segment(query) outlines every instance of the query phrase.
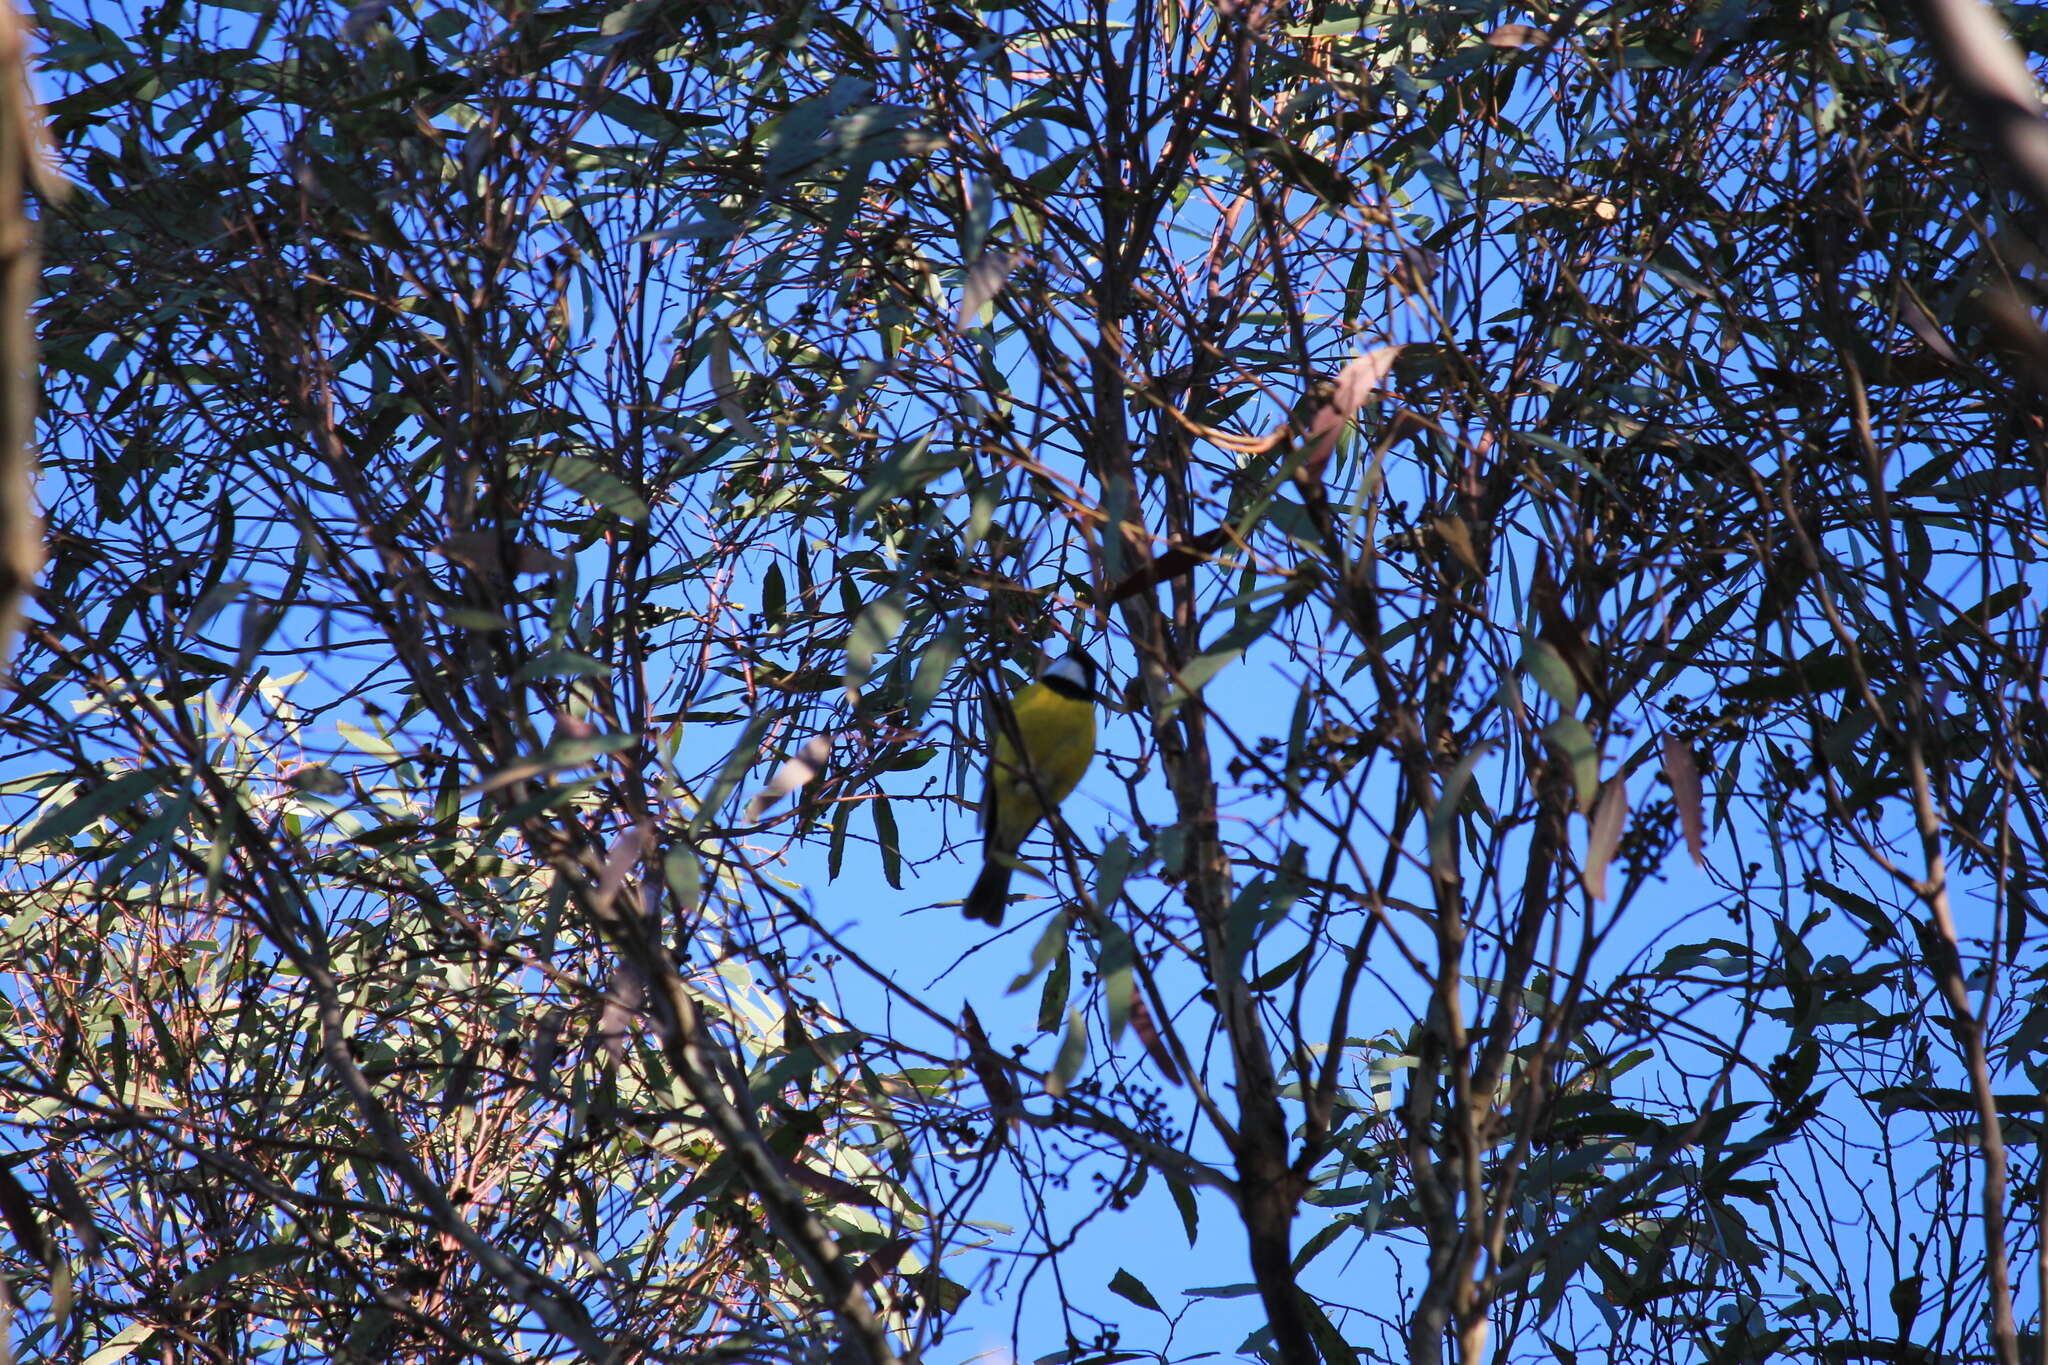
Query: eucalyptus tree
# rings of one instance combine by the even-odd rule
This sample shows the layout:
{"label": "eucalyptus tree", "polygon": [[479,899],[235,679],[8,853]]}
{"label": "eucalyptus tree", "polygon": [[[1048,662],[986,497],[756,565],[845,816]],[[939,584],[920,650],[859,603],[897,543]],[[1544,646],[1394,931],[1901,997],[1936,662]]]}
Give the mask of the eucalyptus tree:
{"label": "eucalyptus tree", "polygon": [[[2044,526],[2037,221],[1982,164],[1898,16],[1839,5],[961,4],[686,3],[538,10],[166,6],[122,32],[43,10],[52,123],[76,192],[48,212],[46,463],[52,554],[4,724],[23,829],[10,851],[9,1211],[30,1348],[399,1358],[928,1356],[1006,1306],[1022,1343],[1072,1361],[1200,1355],[1224,1304],[1258,1305],[1240,1352],[1269,1359],[2018,1359],[2040,1327],[2037,1117],[2048,1014],[2040,909],[2040,626],[2029,578]],[[1095,651],[1112,683],[1098,768],[1033,855],[1021,930],[975,947],[1034,1008],[951,1011],[875,951],[885,914],[951,921],[993,700],[1062,636]],[[1198,1291],[1124,1269],[1095,1297],[1066,1272],[1135,1203],[1248,1267],[1244,1284]],[[986,1232],[990,1204],[1042,1209],[1021,1232]]]}

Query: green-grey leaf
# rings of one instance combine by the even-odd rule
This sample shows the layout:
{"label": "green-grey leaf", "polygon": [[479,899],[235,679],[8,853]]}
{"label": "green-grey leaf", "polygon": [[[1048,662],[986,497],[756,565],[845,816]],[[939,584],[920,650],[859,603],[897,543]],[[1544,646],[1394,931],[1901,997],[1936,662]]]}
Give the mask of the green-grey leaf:
{"label": "green-grey leaf", "polygon": [[1056,1097],[1064,1095],[1068,1086],[1079,1073],[1087,1057],[1087,1027],[1085,1019],[1078,1008],[1069,1008],[1066,1031],[1052,1070],[1046,1078],[1046,1090]]}
{"label": "green-grey leaf", "polygon": [[1475,765],[1492,747],[1491,741],[1482,741],[1462,756],[1445,779],[1443,791],[1431,812],[1428,824],[1428,840],[1432,873],[1441,880],[1454,881],[1458,878],[1457,851],[1452,837],[1458,812],[1471,781]]}
{"label": "green-grey leaf", "polygon": [[1545,692],[1556,701],[1563,715],[1572,715],[1576,710],[1580,695],[1577,683],[1569,666],[1554,646],[1541,639],[1531,638],[1526,642],[1521,661],[1522,666]]}
{"label": "green-grey leaf", "polygon": [[1570,766],[1579,810],[1583,814],[1589,812],[1599,790],[1599,753],[1597,744],[1588,728],[1575,717],[1564,716],[1546,725],[1541,732],[1565,757]]}
{"label": "green-grey leaf", "polygon": [[160,787],[166,779],[175,775],[175,770],[163,766],[123,773],[89,792],[81,794],[44,817],[14,848],[17,855],[45,845],[67,840],[107,813],[123,808]]}
{"label": "green-grey leaf", "polygon": [[1107,1286],[1113,1293],[1141,1307],[1157,1312],[1163,1312],[1151,1291],[1126,1269],[1120,1268]]}
{"label": "green-grey leaf", "polygon": [[647,503],[614,474],[584,456],[556,455],[544,463],[550,477],[575,492],[593,505],[627,521],[642,522],[648,518],[649,510]]}

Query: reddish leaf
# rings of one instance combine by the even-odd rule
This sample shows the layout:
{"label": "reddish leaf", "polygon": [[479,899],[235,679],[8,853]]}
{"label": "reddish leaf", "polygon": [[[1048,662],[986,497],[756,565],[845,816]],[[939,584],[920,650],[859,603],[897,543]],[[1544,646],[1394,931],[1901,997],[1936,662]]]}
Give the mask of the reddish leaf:
{"label": "reddish leaf", "polygon": [[1230,535],[1227,527],[1216,527],[1188,541],[1173,543],[1167,551],[1114,585],[1106,595],[1106,603],[1116,603],[1146,588],[1180,576],[1207,560],[1211,554],[1229,541]]}
{"label": "reddish leaf", "polygon": [[802,788],[824,771],[832,750],[832,739],[825,735],[816,735],[806,741],[797,752],[779,767],[765,787],[750,799],[744,818],[750,823],[758,820],[785,796]]}
{"label": "reddish leaf", "polygon": [[909,1238],[897,1238],[883,1244],[871,1253],[854,1273],[854,1280],[865,1287],[873,1288],[883,1274],[891,1272],[909,1250],[912,1244]]}
{"label": "reddish leaf", "polygon": [[1326,401],[1312,418],[1306,435],[1307,453],[1301,467],[1304,475],[1312,481],[1319,481],[1321,469],[1340,434],[1390,371],[1402,348],[1398,345],[1375,349],[1352,359],[1339,374]]}
{"label": "reddish leaf", "polygon": [[1547,48],[1551,40],[1548,33],[1526,24],[1510,23],[1498,27],[1491,31],[1484,40],[1489,46],[1505,49],[1515,49],[1525,47]]}
{"label": "reddish leaf", "polygon": [[638,864],[641,849],[652,834],[651,826],[636,825],[623,832],[610,851],[598,883],[596,898],[600,905],[610,905],[632,871]]}
{"label": "reddish leaf", "polygon": [[628,1037],[645,1002],[644,984],[637,971],[626,964],[620,964],[613,972],[598,1021],[597,1034],[612,1064],[616,1065],[623,1059]]}
{"label": "reddish leaf", "polygon": [[1684,740],[1668,733],[1662,741],[1664,771],[1673,791],[1686,844],[1696,865],[1704,866],[1703,797],[1699,772],[1691,750]]}
{"label": "reddish leaf", "polygon": [[826,1195],[838,1202],[855,1204],[868,1207],[882,1207],[880,1201],[860,1187],[799,1163],[786,1163],[785,1171],[792,1181],[814,1192]]}
{"label": "reddish leaf", "polygon": [[1161,1074],[1168,1082],[1177,1086],[1183,1083],[1170,1052],[1166,1047],[1142,992],[1133,992],[1129,1023],[1138,1035],[1146,1051]]}
{"label": "reddish leaf", "polygon": [[969,1046],[969,1064],[987,1093],[991,1107],[1006,1125],[1009,1119],[1006,1111],[1014,1109],[1020,1097],[1000,1057],[992,1047],[972,1007],[964,1006],[964,1030]]}
{"label": "reddish leaf", "polygon": [[984,253],[969,270],[961,291],[956,326],[964,332],[974,326],[982,308],[1001,291],[1008,277],[1021,258],[1007,251],[996,250]]}
{"label": "reddish leaf", "polygon": [[1589,894],[1597,900],[1607,896],[1606,874],[1625,826],[1627,811],[1627,797],[1624,780],[1617,775],[1605,784],[1591,819],[1583,878]]}

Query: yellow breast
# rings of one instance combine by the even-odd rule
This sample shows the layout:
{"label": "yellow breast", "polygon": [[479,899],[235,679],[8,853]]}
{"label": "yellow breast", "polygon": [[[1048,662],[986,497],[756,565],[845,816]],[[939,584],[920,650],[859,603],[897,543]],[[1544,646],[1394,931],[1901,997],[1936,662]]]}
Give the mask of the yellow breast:
{"label": "yellow breast", "polygon": [[[994,739],[984,821],[990,848],[1011,854],[1045,814],[1070,794],[1092,762],[1095,750],[1095,717],[1092,703],[1070,699],[1036,682],[1017,693],[1010,703],[1011,725],[1002,724],[1002,717],[991,717]],[[1028,762],[1019,760],[1019,742]]]}

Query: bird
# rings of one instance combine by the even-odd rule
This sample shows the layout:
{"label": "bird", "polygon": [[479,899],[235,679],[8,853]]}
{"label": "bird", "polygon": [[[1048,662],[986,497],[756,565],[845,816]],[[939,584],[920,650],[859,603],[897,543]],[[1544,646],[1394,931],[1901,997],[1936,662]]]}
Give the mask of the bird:
{"label": "bird", "polygon": [[1037,681],[1023,688],[991,717],[992,740],[982,816],[985,843],[983,868],[962,906],[966,918],[999,927],[1003,921],[1017,852],[1031,830],[1070,794],[1092,762],[1096,747],[1096,664],[1087,654],[1074,649],[1045,668]]}

